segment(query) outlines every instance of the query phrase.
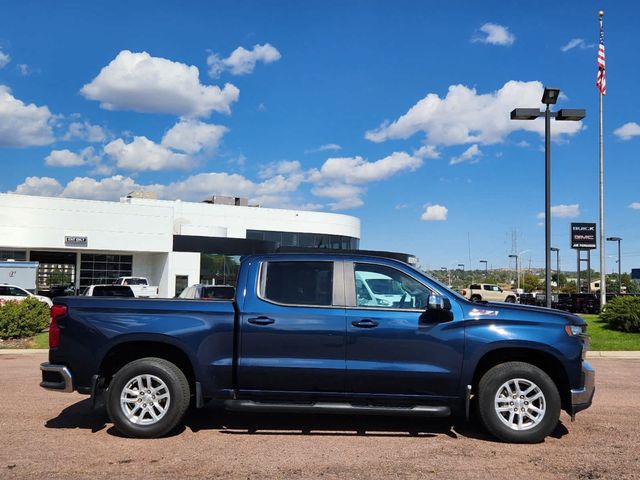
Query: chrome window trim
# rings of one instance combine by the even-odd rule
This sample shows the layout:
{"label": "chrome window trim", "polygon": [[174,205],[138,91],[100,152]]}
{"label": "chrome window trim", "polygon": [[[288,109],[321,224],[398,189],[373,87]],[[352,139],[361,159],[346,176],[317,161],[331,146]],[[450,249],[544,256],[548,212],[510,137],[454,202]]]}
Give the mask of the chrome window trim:
{"label": "chrome window trim", "polygon": [[[344,291],[345,292],[343,280],[344,273],[343,262],[338,260],[317,260],[277,259],[275,260],[265,260],[260,262],[258,276],[259,280],[256,287],[256,297],[260,300],[270,304],[285,307],[335,309],[337,308],[342,309],[346,308],[343,300],[341,305],[333,303],[340,300],[340,298],[344,299]],[[333,271],[332,284],[332,305],[297,304],[282,303],[267,298],[264,294],[266,287],[266,282],[268,271],[268,264],[272,262],[282,262],[331,263]],[[340,293],[336,294],[337,290]]]}

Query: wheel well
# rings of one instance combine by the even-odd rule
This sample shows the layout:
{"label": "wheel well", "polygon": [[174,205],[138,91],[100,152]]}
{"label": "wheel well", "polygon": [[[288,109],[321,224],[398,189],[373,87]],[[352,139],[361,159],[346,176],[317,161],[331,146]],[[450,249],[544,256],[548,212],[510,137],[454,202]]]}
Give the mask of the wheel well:
{"label": "wheel well", "polygon": [[514,361],[518,361],[531,364],[539,368],[549,375],[556,385],[558,389],[562,402],[562,408],[568,411],[571,405],[569,381],[565,370],[561,362],[550,354],[539,350],[523,348],[505,348],[489,352],[482,357],[478,364],[474,373],[472,384],[472,391],[477,392],[479,382],[483,375],[491,368],[499,364]]}
{"label": "wheel well", "polygon": [[120,344],[111,349],[104,358],[99,369],[99,375],[104,378],[104,389],[108,386],[114,374],[125,365],[137,359],[148,357],[156,357],[164,359],[176,365],[186,376],[190,386],[191,392],[195,392],[195,376],[192,364],[187,355],[179,348],[173,345],[160,342],[133,341]]}

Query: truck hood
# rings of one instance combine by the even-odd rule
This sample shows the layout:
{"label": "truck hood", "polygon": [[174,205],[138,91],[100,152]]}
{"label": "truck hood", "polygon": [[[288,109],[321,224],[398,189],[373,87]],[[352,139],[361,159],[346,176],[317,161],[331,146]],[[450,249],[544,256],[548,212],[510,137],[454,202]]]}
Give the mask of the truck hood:
{"label": "truck hood", "polygon": [[513,320],[532,321],[547,321],[551,323],[556,323],[563,322],[567,324],[584,326],[587,322],[580,317],[571,313],[559,310],[543,307],[494,302],[480,303],[467,302],[464,307],[466,318],[477,319]]}

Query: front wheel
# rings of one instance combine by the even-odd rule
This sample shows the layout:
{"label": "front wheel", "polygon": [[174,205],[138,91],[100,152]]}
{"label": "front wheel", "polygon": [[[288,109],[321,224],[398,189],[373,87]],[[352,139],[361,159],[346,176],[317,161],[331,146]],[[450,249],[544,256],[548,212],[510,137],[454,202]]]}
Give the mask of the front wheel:
{"label": "front wheel", "polygon": [[516,443],[533,443],[540,442],[553,431],[559,420],[561,405],[560,395],[554,382],[544,371],[530,364],[522,362],[509,362],[495,366],[485,373],[479,383],[479,411],[481,420],[489,432],[501,440]]}
{"label": "front wheel", "polygon": [[175,364],[160,358],[149,357],[133,361],[120,369],[114,376],[108,389],[106,406],[108,414],[117,429],[126,436],[138,438],[153,438],[162,436],[170,432],[182,421],[190,402],[189,384],[183,372]]}

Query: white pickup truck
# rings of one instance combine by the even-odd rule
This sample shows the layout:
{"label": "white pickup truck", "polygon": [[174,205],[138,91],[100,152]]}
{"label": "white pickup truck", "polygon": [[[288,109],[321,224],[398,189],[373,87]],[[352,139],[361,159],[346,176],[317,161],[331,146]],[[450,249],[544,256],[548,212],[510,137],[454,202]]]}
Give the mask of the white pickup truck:
{"label": "white pickup truck", "polygon": [[462,292],[465,297],[473,302],[481,302],[485,301],[515,303],[516,301],[516,294],[512,291],[503,289],[497,285],[489,284],[472,284]]}
{"label": "white pickup truck", "polygon": [[158,286],[150,286],[147,278],[130,276],[128,277],[119,277],[114,283],[114,285],[122,285],[129,286],[133,292],[136,298],[158,298]]}

